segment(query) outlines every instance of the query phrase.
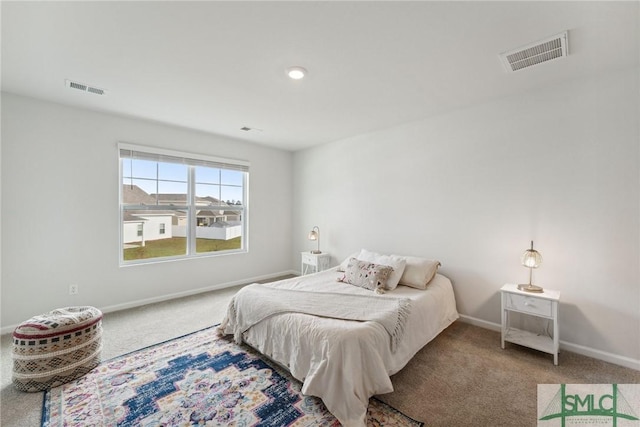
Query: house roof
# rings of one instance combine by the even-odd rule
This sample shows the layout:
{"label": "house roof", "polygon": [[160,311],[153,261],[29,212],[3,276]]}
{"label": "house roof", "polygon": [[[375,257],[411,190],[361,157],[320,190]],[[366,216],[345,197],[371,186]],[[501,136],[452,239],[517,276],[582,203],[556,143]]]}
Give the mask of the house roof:
{"label": "house roof", "polygon": [[213,205],[218,205],[220,204],[225,205],[229,204],[225,202],[211,196],[199,197],[197,195],[196,200],[198,202],[207,202]]}
{"label": "house roof", "polygon": [[220,214],[220,210],[198,210],[197,212],[197,216],[200,217],[218,217],[222,215],[237,215],[241,213],[240,211],[224,210],[223,209],[222,214]]}
{"label": "house roof", "polygon": [[[157,197],[159,204],[186,204],[186,195],[179,193],[161,193],[159,194],[153,194],[149,195],[155,200],[156,196]],[[207,196],[203,197],[196,196],[196,203],[202,205],[203,203],[207,205],[220,206],[222,207],[229,206],[229,204],[211,196]]]}
{"label": "house roof", "polygon": [[[159,205],[186,204],[186,195],[178,193],[154,194],[148,194],[138,186],[125,184],[123,187],[123,203],[130,205],[156,205],[156,197]],[[231,208],[236,205],[230,205],[215,198],[210,196],[204,197],[196,197],[196,202],[205,202],[210,205],[216,205],[222,208]],[[154,211],[138,210],[134,211],[130,210],[125,213],[136,215],[176,215],[179,211]],[[220,211],[217,209],[211,210],[199,210],[199,216],[209,216],[214,217],[220,215],[212,211]],[[224,210],[224,214],[238,214],[240,211],[230,210]],[[133,220],[140,220],[137,216],[132,216]]]}
{"label": "house roof", "polygon": [[122,199],[125,204],[146,205],[155,205],[156,203],[155,197],[151,196],[139,187],[136,185],[123,184],[122,189]]}
{"label": "house roof", "polygon": [[126,211],[124,212],[123,213],[123,221],[126,222],[138,222],[147,221],[147,220],[138,216],[136,216],[134,212]]}
{"label": "house roof", "polygon": [[177,202],[181,204],[186,204],[186,194],[176,193],[162,193],[158,194],[152,193],[151,195],[154,199],[157,197],[160,204],[167,204]]}
{"label": "house roof", "polygon": [[[200,210],[197,212],[197,216],[200,217],[218,217],[222,215],[218,211],[204,210]],[[224,210],[223,213],[224,215]]]}
{"label": "house roof", "polygon": [[162,193],[158,194],[152,193],[151,196],[155,198],[156,196],[160,204],[164,204],[162,202],[171,203],[177,202],[181,204],[185,204],[187,198],[186,194],[180,193]]}
{"label": "house roof", "polygon": [[126,210],[123,215],[123,220],[126,222],[138,222],[148,220],[143,217],[161,216],[181,216],[178,214],[183,214],[185,213],[180,211],[158,210]]}

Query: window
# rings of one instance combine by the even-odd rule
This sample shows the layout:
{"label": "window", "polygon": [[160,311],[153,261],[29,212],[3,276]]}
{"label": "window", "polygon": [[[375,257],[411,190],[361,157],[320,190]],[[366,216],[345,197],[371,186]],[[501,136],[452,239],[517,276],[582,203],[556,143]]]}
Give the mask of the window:
{"label": "window", "polygon": [[121,264],[131,264],[246,251],[247,186],[249,170],[248,162],[215,158],[207,156],[125,144],[119,144],[120,174]]}

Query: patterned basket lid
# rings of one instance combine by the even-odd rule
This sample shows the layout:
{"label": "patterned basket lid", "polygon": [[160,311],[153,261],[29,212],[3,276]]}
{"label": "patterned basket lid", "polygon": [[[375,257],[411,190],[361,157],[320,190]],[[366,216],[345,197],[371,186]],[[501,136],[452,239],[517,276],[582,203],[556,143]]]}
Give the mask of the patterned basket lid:
{"label": "patterned basket lid", "polygon": [[58,335],[65,333],[70,333],[93,325],[102,320],[102,312],[97,308],[90,306],[78,306],[76,307],[68,307],[53,310],[47,313],[35,316],[20,324],[13,332],[13,337],[20,339],[40,339]]}

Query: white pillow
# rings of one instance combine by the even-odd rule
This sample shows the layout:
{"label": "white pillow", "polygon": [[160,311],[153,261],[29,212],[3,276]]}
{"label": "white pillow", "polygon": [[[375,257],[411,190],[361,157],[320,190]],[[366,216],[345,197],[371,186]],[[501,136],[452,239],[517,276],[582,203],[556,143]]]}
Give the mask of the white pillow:
{"label": "white pillow", "polygon": [[420,289],[426,289],[427,285],[433,278],[437,272],[440,265],[440,262],[436,260],[431,260],[424,258],[409,256],[405,257],[406,265],[399,282],[400,284]]}
{"label": "white pillow", "polygon": [[405,269],[406,261],[404,257],[393,255],[384,255],[369,251],[365,249],[362,249],[357,257],[358,260],[371,262],[376,264],[389,266],[393,268],[393,271],[387,280],[385,288],[389,290],[395,289],[399,283]]}

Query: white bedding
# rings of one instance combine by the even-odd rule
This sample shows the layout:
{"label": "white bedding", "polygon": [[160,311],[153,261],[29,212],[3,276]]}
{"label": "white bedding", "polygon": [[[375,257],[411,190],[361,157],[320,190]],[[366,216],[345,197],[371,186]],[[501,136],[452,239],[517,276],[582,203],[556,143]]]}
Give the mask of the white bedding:
{"label": "white bedding", "polygon": [[[388,334],[380,324],[373,322],[363,322],[319,317],[298,313],[277,314],[251,327],[243,336],[245,342],[288,369],[294,377],[303,382],[302,392],[307,395],[313,395],[321,398],[331,413],[345,426],[364,426],[369,397],[393,391],[390,376],[402,369],[415,354],[422,347],[458,318],[451,281],[438,273],[425,291],[401,286],[379,297],[409,297],[413,302],[404,335],[395,352],[391,352]],[[270,283],[265,285],[285,289],[372,295],[372,291],[335,281],[341,275],[334,269],[311,275]]]}

